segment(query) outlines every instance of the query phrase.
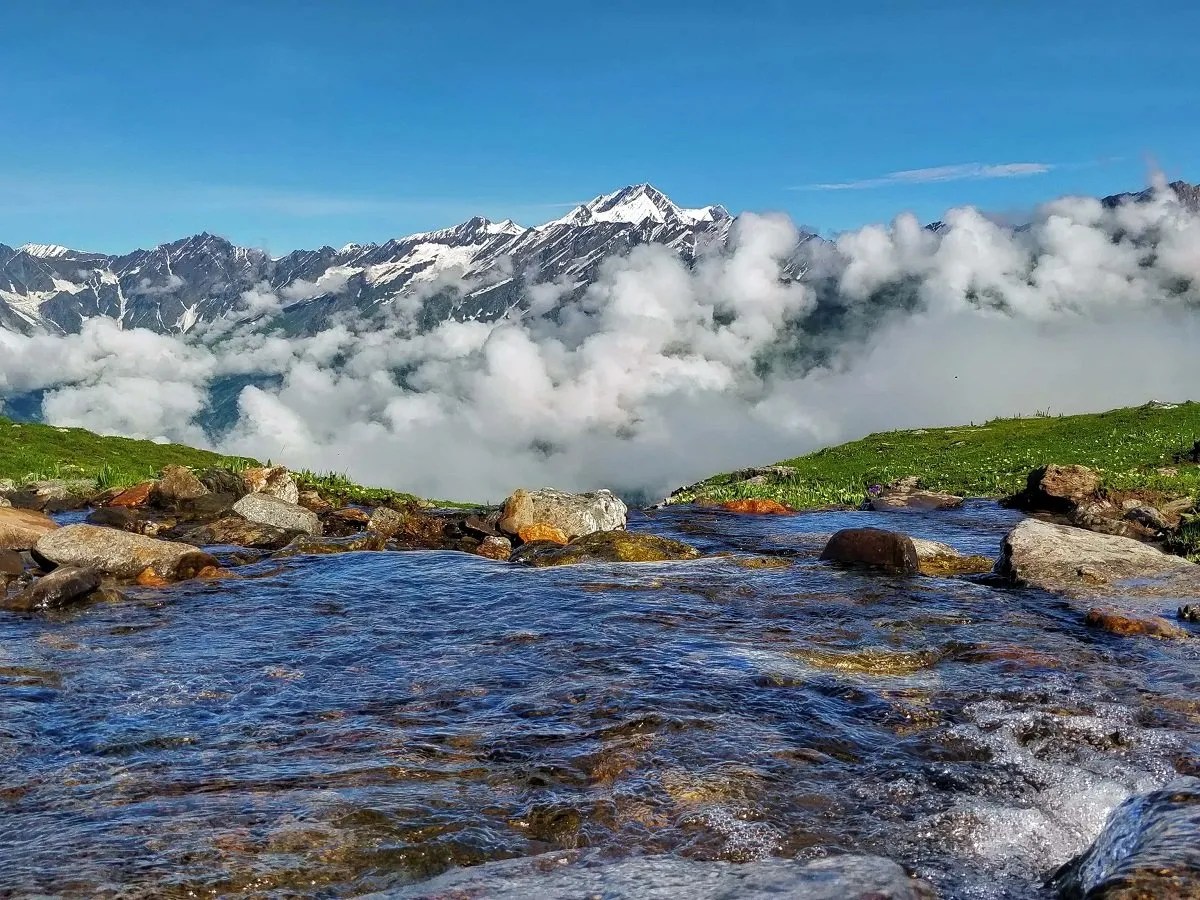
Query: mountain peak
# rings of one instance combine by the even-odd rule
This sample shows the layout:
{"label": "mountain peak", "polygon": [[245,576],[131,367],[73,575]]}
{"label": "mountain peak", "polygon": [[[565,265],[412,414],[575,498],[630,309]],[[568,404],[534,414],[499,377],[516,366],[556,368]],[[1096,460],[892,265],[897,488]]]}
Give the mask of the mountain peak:
{"label": "mountain peak", "polygon": [[645,182],[625,187],[612,193],[601,195],[577,207],[565,216],[547,224],[582,226],[603,223],[623,223],[635,225],[676,223],[691,225],[728,218],[729,214],[720,206],[712,206],[695,209],[682,208],[673,203],[661,190]]}
{"label": "mountain peak", "polygon": [[17,248],[18,252],[22,252],[29,256],[43,259],[56,258],[70,255],[73,251],[66,247],[60,245],[48,244],[27,243]]}

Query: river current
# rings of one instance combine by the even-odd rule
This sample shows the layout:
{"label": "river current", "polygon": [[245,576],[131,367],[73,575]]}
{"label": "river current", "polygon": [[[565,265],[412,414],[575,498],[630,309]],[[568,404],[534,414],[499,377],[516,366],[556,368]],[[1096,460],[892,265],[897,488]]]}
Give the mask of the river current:
{"label": "river current", "polygon": [[685,540],[710,555],[696,562],[529,569],[450,552],[361,553],[260,562],[239,569],[240,579],[132,591],[128,599],[47,616],[0,615],[0,895],[318,897],[397,891],[451,869],[572,848],[603,858],[668,855],[678,860],[754,861],[862,852],[892,857],[951,898],[1043,898],[1045,875],[1089,844],[1119,801],[1200,766],[1200,642],[1124,638],[1087,628],[1078,610],[1048,594],[965,579],[898,577],[836,569],[816,559],[829,533],[847,526],[887,526],[992,557],[1019,514],[974,501],[959,511],[924,514],[829,512],[757,517],[682,506],[634,516],[629,526]]}

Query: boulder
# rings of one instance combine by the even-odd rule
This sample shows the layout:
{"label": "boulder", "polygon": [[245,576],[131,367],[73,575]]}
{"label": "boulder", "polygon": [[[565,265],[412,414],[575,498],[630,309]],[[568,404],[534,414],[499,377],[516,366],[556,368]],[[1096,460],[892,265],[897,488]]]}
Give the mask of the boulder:
{"label": "boulder", "polygon": [[1062,466],[1051,464],[1034,470],[1028,475],[1026,489],[1011,499],[1013,504],[1023,509],[1065,513],[1086,499],[1095,496],[1100,488],[1100,477],[1094,470],[1080,465]]}
{"label": "boulder", "polygon": [[1127,520],[1140,525],[1156,533],[1166,532],[1171,529],[1163,514],[1156,508],[1147,504],[1140,504],[1124,510],[1123,518]]}
{"label": "boulder", "polygon": [[318,516],[310,510],[288,501],[265,493],[249,493],[234,504],[233,511],[250,521],[275,527],[315,535],[322,535],[322,527]]}
{"label": "boulder", "polygon": [[152,494],[156,486],[156,482],[148,481],[120,491],[107,502],[107,507],[126,508],[140,508],[150,503]]}
{"label": "boulder", "polygon": [[94,525],[77,524],[63,527],[45,534],[38,539],[35,549],[37,556],[60,566],[76,566],[95,569],[118,578],[136,579],[148,568],[167,582],[190,578],[207,566],[217,564],[213,557],[187,544],[165,541]]}
{"label": "boulder", "polygon": [[909,476],[872,490],[869,494],[866,506],[876,511],[915,510],[920,511],[954,509],[961,507],[965,498],[951,494],[920,489],[919,479],[915,476]]}
{"label": "boulder", "polygon": [[61,608],[83,599],[101,586],[101,575],[96,569],[64,566],[38,579],[14,596],[0,599],[0,607],[16,611],[26,611]]}
{"label": "boulder", "polygon": [[1085,616],[1085,624],[1122,636],[1143,636],[1172,639],[1187,639],[1189,635],[1187,631],[1162,617],[1130,614],[1119,610],[1104,608],[1093,608],[1088,610]]}
{"label": "boulder", "polygon": [[446,523],[442,518],[414,505],[399,511],[386,507],[379,507],[371,515],[367,524],[368,531],[405,542],[420,544],[426,546],[440,546],[445,539]]}
{"label": "boulder", "polygon": [[939,542],[916,538],[911,538],[918,560],[918,571],[923,575],[944,577],[957,575],[980,574],[991,572],[995,563],[992,559],[978,555],[965,555],[949,545]]}
{"label": "boulder", "polygon": [[768,515],[789,514],[795,513],[794,509],[775,500],[762,498],[746,498],[727,501],[719,505],[722,509],[732,512],[746,514],[764,514]]}
{"label": "boulder", "polygon": [[473,552],[477,555],[495,560],[504,561],[509,560],[512,552],[512,547],[509,539],[501,536],[488,535],[483,538]]}
{"label": "boulder", "polygon": [[[1102,534],[1027,518],[1009,532],[1003,541],[996,572],[1016,583],[1048,590],[1087,595],[1106,585],[1123,584],[1124,593],[1131,594],[1171,593],[1181,590],[1200,588],[1200,566],[1130,538]],[[1124,584],[1135,579],[1144,583],[1134,585]],[[1145,584],[1146,579],[1160,584]]]}
{"label": "boulder", "polygon": [[229,545],[268,550],[277,550],[287,545],[299,532],[250,521],[239,515],[231,515],[192,529],[179,536],[180,541],[197,546]]}
{"label": "boulder", "polygon": [[332,505],[321,496],[320,493],[314,490],[306,490],[299,493],[296,503],[320,515],[328,512],[332,509]]}
{"label": "boulder", "polygon": [[50,512],[78,509],[87,505],[96,492],[97,488],[96,481],[89,479],[54,479],[29,483],[9,492],[7,496],[13,508]]}
{"label": "boulder", "polygon": [[550,489],[530,491],[519,489],[506,499],[498,525],[500,531],[511,536],[519,536],[521,528],[540,523],[556,527],[570,539],[585,535],[625,528],[628,507],[607,489],[583,494],[572,494]]}
{"label": "boulder", "polygon": [[247,491],[241,474],[224,467],[211,467],[198,473],[198,479],[206,487],[210,493],[228,495],[233,497],[233,502],[245,495]]}
{"label": "boulder", "polygon": [[280,499],[296,505],[299,500],[299,488],[287,469],[282,466],[248,468],[241,474],[246,494],[262,494]]}
{"label": "boulder", "polygon": [[1200,624],[1200,604],[1184,604],[1177,610],[1177,615],[1180,620],[1193,623]]}
{"label": "boulder", "polygon": [[194,501],[210,493],[209,490],[189,468],[177,465],[168,465],[163,469],[161,478],[152,490],[153,503],[165,506],[173,506]]}
{"label": "boulder", "polygon": [[1065,900],[1179,900],[1200,897],[1200,778],[1186,777],[1176,779],[1157,790],[1129,798],[1111,814],[1100,835],[1086,851],[1059,869],[1049,881]]}
{"label": "boulder", "polygon": [[386,541],[382,536],[375,534],[368,534],[351,537],[319,537],[308,535],[299,535],[274,555],[279,558],[303,555],[327,555],[351,552],[380,551],[386,549]]}
{"label": "boulder", "polygon": [[616,530],[596,532],[576,538],[564,546],[544,542],[525,544],[513,554],[512,561],[524,563],[536,567],[544,567],[599,562],[656,562],[690,560],[699,558],[699,550],[679,541],[649,534]]}
{"label": "boulder", "polygon": [[839,530],[830,539],[820,556],[822,560],[848,565],[880,569],[899,574],[916,574],[919,570],[919,559],[913,541],[905,534],[874,528],[856,528]]}
{"label": "boulder", "polygon": [[40,536],[60,528],[53,520],[40,512],[14,508],[0,509],[0,549],[19,550],[32,550]]}
{"label": "boulder", "polygon": [[0,550],[0,599],[6,595],[10,583],[20,577],[24,572],[24,561],[20,553],[12,550]]}

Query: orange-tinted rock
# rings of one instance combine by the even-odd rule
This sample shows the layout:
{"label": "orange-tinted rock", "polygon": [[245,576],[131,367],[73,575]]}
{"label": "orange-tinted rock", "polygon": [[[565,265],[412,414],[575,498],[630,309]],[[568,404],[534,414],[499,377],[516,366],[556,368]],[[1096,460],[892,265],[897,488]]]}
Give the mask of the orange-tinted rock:
{"label": "orange-tinted rock", "polygon": [[132,508],[139,508],[149,503],[156,482],[151,481],[140,484],[122,491],[110,500],[107,505],[111,507]]}
{"label": "orange-tinted rock", "polygon": [[194,578],[202,580],[218,580],[238,577],[235,573],[227,569],[217,566],[209,566],[202,568]]}
{"label": "orange-tinted rock", "polygon": [[474,551],[477,555],[501,561],[509,560],[512,548],[509,539],[499,536],[485,536]]}
{"label": "orange-tinted rock", "polygon": [[161,587],[169,585],[171,582],[157,573],[152,567],[148,567],[140,572],[135,580],[138,585],[149,587]]}
{"label": "orange-tinted rock", "polygon": [[749,498],[729,501],[722,503],[721,508],[732,512],[754,514],[790,514],[796,512],[791,508],[775,500],[759,498]]}
{"label": "orange-tinted rock", "polygon": [[518,532],[519,539],[524,543],[530,543],[536,541],[545,541],[565,545],[569,540],[568,536],[561,530],[551,525],[544,523],[534,523],[523,527]]}
{"label": "orange-tinted rock", "polygon": [[1096,627],[1121,636],[1145,636],[1159,638],[1185,638],[1189,636],[1187,631],[1163,618],[1155,616],[1138,616],[1111,609],[1093,608],[1087,611],[1085,621],[1089,626]]}

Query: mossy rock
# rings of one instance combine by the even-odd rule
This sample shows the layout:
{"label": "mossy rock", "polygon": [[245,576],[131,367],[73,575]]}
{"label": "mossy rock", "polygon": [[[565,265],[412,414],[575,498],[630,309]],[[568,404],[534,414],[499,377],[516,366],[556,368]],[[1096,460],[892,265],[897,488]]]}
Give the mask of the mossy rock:
{"label": "mossy rock", "polygon": [[698,559],[700,551],[680,541],[648,534],[615,530],[598,532],[580,537],[561,547],[546,542],[524,545],[514,554],[513,561],[520,562],[536,567],[545,567],[600,562],[658,562]]}

